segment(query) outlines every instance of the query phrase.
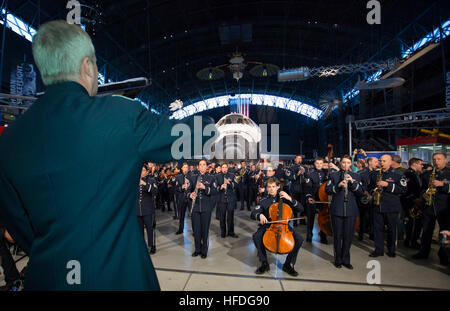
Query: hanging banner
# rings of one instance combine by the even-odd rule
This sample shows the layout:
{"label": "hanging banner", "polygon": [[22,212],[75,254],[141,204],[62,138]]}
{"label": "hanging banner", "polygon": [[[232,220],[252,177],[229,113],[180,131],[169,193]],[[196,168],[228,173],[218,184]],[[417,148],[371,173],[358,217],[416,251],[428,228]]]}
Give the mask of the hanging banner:
{"label": "hanging banner", "polygon": [[[29,96],[35,96],[36,92],[36,73],[33,64],[21,63],[14,68],[11,72],[10,79],[10,92],[12,95]],[[32,104],[32,101],[28,101],[20,99],[10,99],[11,105],[15,105],[22,106],[20,105],[28,106]]]}

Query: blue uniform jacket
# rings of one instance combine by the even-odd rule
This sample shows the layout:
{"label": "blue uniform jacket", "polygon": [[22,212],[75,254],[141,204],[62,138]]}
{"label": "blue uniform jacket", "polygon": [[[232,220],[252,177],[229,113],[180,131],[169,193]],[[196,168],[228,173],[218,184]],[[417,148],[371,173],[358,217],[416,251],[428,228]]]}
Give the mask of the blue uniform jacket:
{"label": "blue uniform jacket", "polygon": [[332,196],[331,204],[329,210],[330,215],[343,216],[345,217],[350,216],[359,216],[359,213],[357,201],[357,197],[362,196],[364,191],[361,181],[360,175],[356,173],[351,172],[347,172],[355,181],[352,183],[348,183],[348,189],[347,200],[345,200],[345,192],[344,187],[339,187],[338,185],[344,178],[344,174],[343,170],[338,172],[332,172],[326,185],[325,190],[327,194]]}

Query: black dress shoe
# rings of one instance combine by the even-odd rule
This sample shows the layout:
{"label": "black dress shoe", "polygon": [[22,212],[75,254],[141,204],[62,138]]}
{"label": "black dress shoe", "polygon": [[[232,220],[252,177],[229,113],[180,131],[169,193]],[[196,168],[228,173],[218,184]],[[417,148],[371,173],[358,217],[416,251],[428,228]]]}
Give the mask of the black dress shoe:
{"label": "black dress shoe", "polygon": [[244,210],[244,208],[240,208],[240,210]]}
{"label": "black dress shoe", "polygon": [[153,245],[150,249],[150,254],[152,254],[156,253],[156,247],[154,246]]}
{"label": "black dress shoe", "polygon": [[194,252],[192,255],[192,257],[196,257],[202,253],[198,252]]}
{"label": "black dress shoe", "polygon": [[221,237],[224,238],[227,236],[225,234],[221,234]]}
{"label": "black dress shoe", "polygon": [[358,238],[359,241],[363,241],[363,235],[359,235]]}
{"label": "black dress shoe", "polygon": [[258,269],[254,272],[257,274],[261,274],[265,273],[265,272],[270,270],[270,267],[268,263],[267,262],[263,262],[259,268],[258,266]]}
{"label": "black dress shoe", "polygon": [[353,270],[353,266],[350,264],[343,264],[343,266],[350,270]]}
{"label": "black dress shoe", "polygon": [[323,244],[327,245],[328,243],[326,236],[325,238],[323,237],[321,238],[320,239],[320,243]]}
{"label": "black dress shoe", "polygon": [[173,216],[174,221],[175,220],[179,218],[177,216]]}
{"label": "black dress shoe", "polygon": [[342,264],[334,263],[335,267],[340,269],[341,267],[342,269]]}
{"label": "black dress shoe", "polygon": [[387,256],[394,258],[396,257],[396,256],[395,252],[389,252],[388,251]]}
{"label": "black dress shoe", "polygon": [[378,253],[374,251],[375,252],[370,253],[369,256],[370,257],[375,257],[373,258],[377,257],[382,256],[385,254]]}
{"label": "black dress shoe", "polygon": [[207,254],[201,254],[201,258],[203,259],[207,258]]}
{"label": "black dress shoe", "polygon": [[312,241],[312,236],[307,236],[306,239],[307,242],[311,243]]}
{"label": "black dress shoe", "polygon": [[178,231],[174,234],[178,235],[184,233],[182,231]]}
{"label": "black dress shoe", "polygon": [[289,264],[286,264],[286,262],[283,266],[282,270],[290,275],[296,277],[294,276],[298,276],[298,272]]}
{"label": "black dress shoe", "polygon": [[230,234],[227,235],[234,238],[239,238],[237,237],[239,236],[234,233],[232,233]]}
{"label": "black dress shoe", "polygon": [[428,256],[420,252],[415,254],[411,257],[414,259],[427,259],[428,257]]}

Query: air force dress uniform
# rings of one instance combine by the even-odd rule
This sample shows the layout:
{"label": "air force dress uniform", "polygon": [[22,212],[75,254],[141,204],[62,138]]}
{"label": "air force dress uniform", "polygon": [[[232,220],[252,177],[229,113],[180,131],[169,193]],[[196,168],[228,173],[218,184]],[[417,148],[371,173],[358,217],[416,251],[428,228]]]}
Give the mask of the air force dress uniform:
{"label": "air force dress uniform", "polygon": [[[190,187],[188,192],[188,196],[195,191],[197,180],[205,185],[205,189],[198,189],[197,195],[192,211],[192,227],[194,235],[195,249],[193,256],[202,255],[202,258],[206,258],[208,250],[208,242],[209,230],[213,205],[211,196],[217,193],[217,188],[216,179],[208,173],[200,174],[196,175],[192,175],[190,179]],[[192,199],[190,199],[190,205],[192,205]]]}
{"label": "air force dress uniform", "polygon": [[142,232],[144,232],[144,224],[147,230],[147,243],[149,248],[154,250],[154,239],[155,205],[155,197],[158,191],[157,184],[156,180],[149,176],[145,176],[147,177],[142,178],[146,185],[139,185],[139,194],[137,210],[138,222]]}
{"label": "air force dress uniform", "polygon": [[345,172],[353,178],[354,182],[347,185],[347,192],[344,187],[338,187],[339,183],[344,179],[344,171],[340,171],[331,173],[325,189],[327,194],[332,195],[332,199],[329,211],[331,217],[334,242],[334,250],[335,264],[338,268],[342,264],[351,269],[350,260],[350,249],[355,228],[356,219],[359,215],[358,205],[357,201],[359,196],[362,196],[364,191],[359,174],[351,172]]}
{"label": "air force dress uniform", "polygon": [[[375,250],[371,255],[371,257],[375,257],[384,255],[384,225],[387,224],[388,230],[387,242],[388,254],[391,257],[395,257],[395,253],[397,238],[397,221],[402,208],[400,200],[400,195],[404,194],[407,190],[407,182],[405,177],[391,168],[385,172],[382,172],[381,181],[386,181],[389,185],[383,188],[383,190],[381,194],[380,205],[373,205],[374,211],[374,232]],[[371,171],[370,177],[369,192],[371,192],[376,188],[376,184],[379,171]]]}
{"label": "air force dress uniform", "polygon": [[[226,174],[222,173],[216,175],[217,184],[218,192],[218,202],[217,206],[219,214],[221,234],[222,237],[229,236],[235,237],[234,226],[234,208],[236,204],[236,196],[235,189],[238,187],[234,179],[236,177],[232,174],[228,172]],[[224,190],[220,187],[225,183],[225,179],[231,180]],[[228,228],[228,234],[226,233]]]}

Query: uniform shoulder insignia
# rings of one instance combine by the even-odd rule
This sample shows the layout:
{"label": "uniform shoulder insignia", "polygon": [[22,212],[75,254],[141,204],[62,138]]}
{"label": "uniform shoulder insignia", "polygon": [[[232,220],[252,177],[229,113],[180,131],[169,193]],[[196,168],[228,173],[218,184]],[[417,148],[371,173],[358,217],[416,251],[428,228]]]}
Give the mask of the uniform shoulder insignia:
{"label": "uniform shoulder insignia", "polygon": [[407,185],[407,180],[404,178],[403,177],[400,181],[400,184],[404,187],[408,186]]}

